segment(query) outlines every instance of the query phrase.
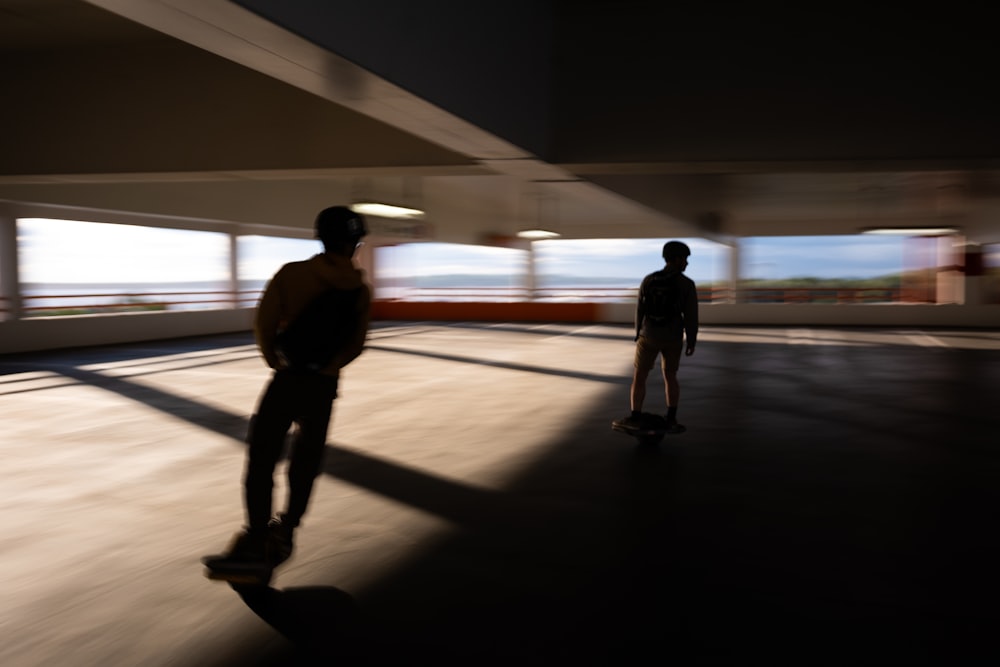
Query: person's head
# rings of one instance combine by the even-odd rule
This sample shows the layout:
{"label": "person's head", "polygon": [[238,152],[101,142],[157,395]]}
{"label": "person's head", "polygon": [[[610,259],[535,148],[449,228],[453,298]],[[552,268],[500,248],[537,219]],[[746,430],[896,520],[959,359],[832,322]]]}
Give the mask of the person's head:
{"label": "person's head", "polygon": [[685,243],[678,241],[670,241],[664,244],[662,251],[663,258],[667,265],[674,266],[679,266],[682,271],[687,265],[687,259],[691,253],[690,249]]}
{"label": "person's head", "polygon": [[364,216],[344,206],[334,206],[322,210],[318,215],[315,222],[316,237],[321,240],[327,253],[352,256],[361,239],[368,233]]}

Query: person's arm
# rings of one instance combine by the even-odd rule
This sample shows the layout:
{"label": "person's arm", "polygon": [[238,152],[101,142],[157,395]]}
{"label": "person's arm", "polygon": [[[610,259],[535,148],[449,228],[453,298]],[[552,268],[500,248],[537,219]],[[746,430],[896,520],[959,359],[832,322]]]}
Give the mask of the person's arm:
{"label": "person's arm", "polygon": [[359,356],[363,351],[370,323],[371,301],[371,292],[367,285],[363,285],[358,299],[357,308],[356,326],[352,336],[342,352],[335,356],[324,372],[333,373],[346,366]]}
{"label": "person's arm", "polygon": [[280,322],[281,303],[278,274],[267,285],[255,311],[254,332],[257,346],[266,364],[273,369],[279,369],[283,365],[276,350],[275,342]]}
{"label": "person's arm", "polygon": [[644,279],[640,286],[636,304],[635,323],[635,333],[634,340],[637,341],[640,335],[645,314],[645,294],[646,280]]}
{"label": "person's arm", "polygon": [[696,285],[689,280],[689,286],[684,305],[684,324],[686,340],[686,355],[690,356],[694,353],[697,342],[697,338],[699,326],[699,305]]}

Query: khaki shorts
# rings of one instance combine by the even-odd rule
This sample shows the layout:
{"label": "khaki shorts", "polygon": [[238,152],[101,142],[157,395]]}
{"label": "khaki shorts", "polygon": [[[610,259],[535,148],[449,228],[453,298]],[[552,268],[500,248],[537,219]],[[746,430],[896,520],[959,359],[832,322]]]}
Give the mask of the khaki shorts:
{"label": "khaki shorts", "polygon": [[638,369],[648,371],[652,369],[658,353],[661,357],[661,366],[665,372],[676,373],[679,367],[680,359],[684,344],[683,338],[655,339],[640,336],[636,344],[634,365]]}

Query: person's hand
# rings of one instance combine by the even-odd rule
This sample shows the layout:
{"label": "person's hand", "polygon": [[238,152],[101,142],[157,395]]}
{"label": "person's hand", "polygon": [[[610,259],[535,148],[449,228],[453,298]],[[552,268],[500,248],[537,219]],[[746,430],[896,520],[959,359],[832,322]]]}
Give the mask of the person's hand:
{"label": "person's hand", "polygon": [[690,356],[694,354],[695,350],[695,346],[688,346],[685,351],[686,356]]}

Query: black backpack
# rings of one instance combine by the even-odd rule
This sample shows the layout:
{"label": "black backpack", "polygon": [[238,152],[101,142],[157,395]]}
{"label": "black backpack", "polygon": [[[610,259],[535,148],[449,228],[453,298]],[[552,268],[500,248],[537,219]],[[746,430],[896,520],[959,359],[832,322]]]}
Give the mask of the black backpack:
{"label": "black backpack", "polygon": [[292,370],[321,371],[349,343],[355,331],[358,317],[357,306],[362,287],[347,290],[332,288],[312,300],[291,324],[277,335],[276,346],[278,352]]}
{"label": "black backpack", "polygon": [[680,284],[680,273],[670,275],[660,274],[649,279],[645,287],[645,318],[655,325],[665,325],[680,318],[682,311]]}

